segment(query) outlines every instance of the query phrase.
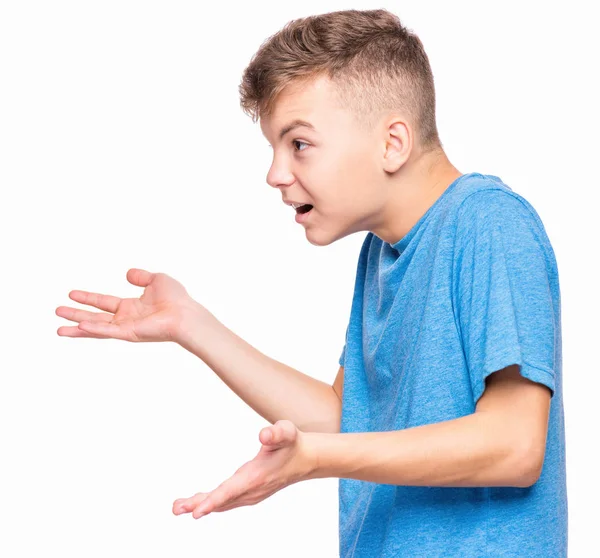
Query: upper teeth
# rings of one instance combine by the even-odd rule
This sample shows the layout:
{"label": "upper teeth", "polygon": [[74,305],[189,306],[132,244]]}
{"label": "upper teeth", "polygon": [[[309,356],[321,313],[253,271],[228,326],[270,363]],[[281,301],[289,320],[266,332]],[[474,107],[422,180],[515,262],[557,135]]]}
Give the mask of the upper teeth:
{"label": "upper teeth", "polygon": [[290,205],[292,205],[294,209],[295,209],[305,204],[299,204],[293,203]]}

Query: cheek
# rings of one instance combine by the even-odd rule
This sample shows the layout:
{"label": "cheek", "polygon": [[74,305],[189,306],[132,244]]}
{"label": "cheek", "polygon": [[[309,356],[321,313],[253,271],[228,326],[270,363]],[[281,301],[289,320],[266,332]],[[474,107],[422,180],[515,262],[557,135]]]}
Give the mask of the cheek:
{"label": "cheek", "polygon": [[338,166],[336,179],[337,195],[341,199],[346,201],[359,212],[362,206],[368,205],[374,191],[375,184],[374,181],[375,175],[373,171],[372,163],[365,158],[364,154],[358,154],[354,157],[345,157],[343,163]]}
{"label": "cheek", "polygon": [[372,196],[375,176],[373,160],[368,158],[363,147],[355,145],[344,145],[340,142],[335,150],[323,150],[319,155],[319,159],[308,160],[300,175],[309,197],[313,200],[318,212],[322,212],[331,216],[338,214],[353,219],[369,211],[373,201]]}
{"label": "cheek", "polygon": [[373,147],[369,145],[365,139],[361,139],[363,140],[347,143],[340,154],[340,159],[344,161],[343,168],[353,176],[363,179],[367,178],[372,174],[374,167]]}

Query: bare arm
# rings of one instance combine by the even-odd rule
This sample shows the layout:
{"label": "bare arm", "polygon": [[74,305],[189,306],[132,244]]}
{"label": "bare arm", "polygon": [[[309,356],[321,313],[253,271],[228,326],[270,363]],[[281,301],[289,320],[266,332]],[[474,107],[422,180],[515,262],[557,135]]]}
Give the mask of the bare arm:
{"label": "bare arm", "polygon": [[529,380],[520,374],[518,365],[511,365],[487,377],[485,392],[479,400],[474,413],[455,419],[395,431],[333,434],[323,433],[305,434],[315,468],[309,478],[338,477],[395,485],[465,487],[500,486],[529,487],[539,480],[544,462],[550,402],[550,392],[546,386]]}
{"label": "bare arm", "polygon": [[308,432],[337,433],[340,428],[341,402],[333,386],[309,376],[264,354],[245,341],[225,326],[214,315],[203,311],[191,312],[183,318],[176,342],[206,363],[232,391],[260,415],[274,425],[277,420],[290,419],[300,430]]}

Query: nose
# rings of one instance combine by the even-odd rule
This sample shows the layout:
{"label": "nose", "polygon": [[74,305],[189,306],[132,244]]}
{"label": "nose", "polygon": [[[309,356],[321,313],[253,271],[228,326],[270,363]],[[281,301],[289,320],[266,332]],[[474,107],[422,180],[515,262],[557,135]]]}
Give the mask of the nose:
{"label": "nose", "polygon": [[295,178],[288,164],[285,164],[284,159],[280,157],[279,159],[275,158],[267,174],[266,181],[269,185],[275,188],[278,188],[282,186],[288,186],[294,183]]}

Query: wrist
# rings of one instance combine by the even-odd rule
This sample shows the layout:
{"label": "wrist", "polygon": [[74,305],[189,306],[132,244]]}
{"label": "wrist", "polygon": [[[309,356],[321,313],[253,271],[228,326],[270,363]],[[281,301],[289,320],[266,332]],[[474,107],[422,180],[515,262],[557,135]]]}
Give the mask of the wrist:
{"label": "wrist", "polygon": [[173,324],[172,340],[178,344],[185,348],[190,348],[194,339],[198,337],[200,329],[206,326],[211,319],[216,319],[205,307],[193,300],[191,303],[185,306],[181,307]]}
{"label": "wrist", "polygon": [[306,480],[312,479],[323,478],[330,476],[323,466],[323,449],[331,440],[332,434],[313,432],[305,432],[303,434],[305,446],[305,453],[308,465],[308,471],[306,475]]}

